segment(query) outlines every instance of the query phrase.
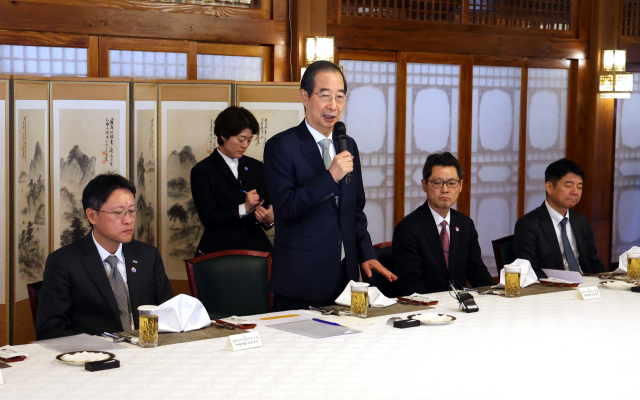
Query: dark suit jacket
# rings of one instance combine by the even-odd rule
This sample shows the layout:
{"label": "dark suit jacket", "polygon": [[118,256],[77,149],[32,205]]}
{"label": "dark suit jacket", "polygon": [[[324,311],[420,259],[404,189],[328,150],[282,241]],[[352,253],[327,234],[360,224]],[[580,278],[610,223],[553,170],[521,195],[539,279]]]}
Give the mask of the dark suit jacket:
{"label": "dark suit jacket", "polygon": [[[543,278],[547,277],[541,268],[564,270],[564,265],[560,247],[551,218],[544,202],[541,206],[525,215],[517,221],[515,228],[513,249],[514,257],[529,260],[538,277]],[[606,271],[604,266],[598,257],[594,239],[594,235],[586,216],[576,211],[570,210],[570,224],[579,252],[579,263],[583,273],[597,273]]]}
{"label": "dark suit jacket", "polygon": [[248,191],[256,189],[261,198],[269,199],[264,177],[263,164],[259,161],[247,156],[239,158],[238,176],[237,180],[226,163],[217,150],[192,168],[191,175],[191,187],[193,199],[201,222],[205,228],[203,235],[198,246],[198,250],[205,254],[217,251],[237,249],[252,250],[270,252],[272,248],[271,244],[264,231],[263,225],[258,223],[253,213],[242,218],[239,217],[238,206],[244,203],[246,196],[240,189]]}
{"label": "dark suit jacket", "polygon": [[[36,320],[36,335],[38,340],[67,336],[83,333],[94,335],[106,332],[119,332],[123,330],[119,316],[118,307],[104,266],[90,232],[87,236],[50,254],[47,258],[44,273],[43,284],[39,294],[39,303]],[[172,298],[173,292],[166,275],[161,257],[156,247],[134,240],[123,245],[123,252],[126,266],[127,282],[135,327],[139,326],[138,305],[158,305]]]}
{"label": "dark suit jacket", "polygon": [[494,285],[494,281],[483,262],[476,229],[472,220],[456,210],[450,209],[450,234],[449,269],[447,267],[437,227],[427,201],[424,204],[402,219],[395,229],[393,237],[393,264],[396,271],[398,285],[401,295],[422,294],[449,290],[449,280],[453,280],[460,287],[464,286],[467,279],[474,287],[490,285]]}
{"label": "dark suit jacket", "polygon": [[365,199],[359,155],[355,141],[347,138],[347,149],[354,157],[354,170],[351,174],[351,184],[347,185],[344,179],[336,183],[325,166],[317,144],[303,121],[300,125],[278,134],[267,141],[264,154],[265,166],[265,176],[274,207],[276,229],[270,288],[272,292],[285,296],[310,301],[325,301],[332,295],[339,279],[341,247],[343,242],[346,256],[347,279],[359,280],[358,263],[376,258],[367,228],[367,220],[364,213]]}

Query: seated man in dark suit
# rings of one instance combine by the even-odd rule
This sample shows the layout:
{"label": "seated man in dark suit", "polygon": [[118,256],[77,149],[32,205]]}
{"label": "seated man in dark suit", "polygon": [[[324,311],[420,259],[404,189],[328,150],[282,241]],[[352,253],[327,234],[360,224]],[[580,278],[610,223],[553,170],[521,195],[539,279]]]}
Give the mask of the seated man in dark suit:
{"label": "seated man in dark suit", "polygon": [[545,171],[546,200],[541,206],[525,215],[516,222],[513,249],[514,257],[529,260],[538,277],[543,278],[548,277],[541,268],[576,271],[582,273],[597,273],[605,271],[605,267],[598,258],[593,232],[585,215],[575,211],[568,211],[580,201],[585,174],[578,165],[568,159],[561,159],[550,164]]}
{"label": "seated man in dark suit", "polygon": [[458,160],[449,152],[429,154],[423,169],[422,189],[427,193],[427,201],[400,221],[393,234],[393,256],[400,293],[406,295],[417,293],[422,294],[449,290],[449,281],[453,281],[461,289],[467,279],[474,287],[492,285],[494,281],[483,262],[476,229],[472,220],[463,214],[451,208],[457,200],[462,188],[463,170]]}
{"label": "seated man in dark suit", "polygon": [[135,186],[122,176],[115,174],[98,175],[88,183],[83,192],[82,201],[85,213],[93,229],[85,237],[50,254],[46,261],[36,320],[36,335],[38,340],[74,335],[79,333],[98,334],[138,329],[138,305],[158,305],[172,298],[173,294],[159,252],[152,246],[132,239],[135,225]]}

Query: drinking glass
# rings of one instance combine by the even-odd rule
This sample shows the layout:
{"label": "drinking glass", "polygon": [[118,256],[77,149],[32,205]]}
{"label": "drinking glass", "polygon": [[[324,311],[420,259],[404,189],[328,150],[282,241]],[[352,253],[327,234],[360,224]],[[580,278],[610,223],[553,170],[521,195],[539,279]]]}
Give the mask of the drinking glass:
{"label": "drinking glass", "polygon": [[520,294],[520,280],[521,268],[516,266],[505,266],[505,297],[518,297]]}
{"label": "drinking glass", "polygon": [[369,283],[359,282],[355,282],[351,284],[351,316],[362,318],[367,318],[368,296],[368,291]]}
{"label": "drinking glass", "polygon": [[158,318],[159,307],[152,305],[138,306],[139,316],[139,339],[138,346],[145,348],[152,348],[157,346],[158,340],[158,326],[159,316]]}

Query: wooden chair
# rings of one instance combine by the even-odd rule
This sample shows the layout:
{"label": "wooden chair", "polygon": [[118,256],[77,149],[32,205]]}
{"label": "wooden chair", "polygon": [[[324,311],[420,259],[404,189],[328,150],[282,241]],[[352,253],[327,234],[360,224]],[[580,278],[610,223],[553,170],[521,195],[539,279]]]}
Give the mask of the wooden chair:
{"label": "wooden chair", "polygon": [[[393,298],[400,296],[397,282],[390,282],[376,271],[372,271],[372,278],[367,277],[363,270],[361,269],[362,280],[371,284],[369,285],[377,287],[386,297]],[[392,241],[381,243],[373,246],[379,262],[392,273],[394,273],[393,259],[392,254]]]}
{"label": "wooden chair", "polygon": [[31,283],[32,284],[27,284],[27,288],[31,309],[34,326],[35,327],[36,322],[36,318],[39,301],[38,295],[43,283],[42,281]]}
{"label": "wooden chair", "polygon": [[493,250],[497,268],[498,276],[500,276],[500,272],[503,268],[505,264],[509,264],[516,260],[513,254],[513,248],[514,234],[509,236],[505,237],[492,241]]}
{"label": "wooden chair", "polygon": [[212,319],[228,317],[234,315],[240,316],[267,313],[272,310],[272,300],[268,290],[271,268],[271,253],[246,250],[227,250],[199,256],[185,261],[188,280],[191,295],[201,301]]}

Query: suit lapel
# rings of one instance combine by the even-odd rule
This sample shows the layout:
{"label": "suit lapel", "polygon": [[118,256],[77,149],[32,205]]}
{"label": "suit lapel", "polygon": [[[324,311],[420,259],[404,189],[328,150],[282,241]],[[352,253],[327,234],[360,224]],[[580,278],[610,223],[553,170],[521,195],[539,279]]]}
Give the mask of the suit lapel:
{"label": "suit lapel", "polygon": [[[449,271],[450,275],[453,275],[452,270],[457,267],[456,260],[457,262],[457,255],[461,248],[461,234],[459,230],[460,224],[461,222],[459,216],[450,209],[450,221],[449,232],[450,240],[449,263]],[[463,285],[466,282],[462,282]]]}
{"label": "suit lapel", "polygon": [[581,236],[580,233],[582,230],[581,226],[579,226],[579,222],[575,218],[570,220],[570,224],[576,244],[578,248],[579,256],[579,264],[583,272],[587,273],[591,272],[587,262],[586,254],[586,248]]}
{"label": "suit lapel", "polygon": [[96,285],[99,291],[104,297],[111,308],[117,321],[120,321],[119,312],[115,297],[112,290],[105,268],[98,251],[93,241],[92,232],[90,232],[83,240],[83,250],[85,254],[85,258],[81,262]]}
{"label": "suit lapel", "polygon": [[303,154],[317,175],[319,176],[326,171],[322,157],[318,145],[307,128],[304,120],[299,126],[300,139],[303,142],[300,149]]}
{"label": "suit lapel", "polygon": [[246,184],[248,183],[249,175],[250,172],[247,163],[247,158],[243,156],[238,161],[238,183],[241,187],[243,182]]}
{"label": "suit lapel", "polygon": [[561,253],[558,240],[554,226],[548,211],[544,202],[541,207],[538,208],[538,215],[540,222],[539,222],[542,230],[549,246],[550,247],[558,268],[560,269],[564,269],[564,264],[562,258],[562,253]]}
{"label": "suit lapel", "polygon": [[123,244],[123,252],[125,260],[125,268],[127,276],[127,284],[129,293],[131,308],[134,315],[134,321],[136,316],[138,306],[141,305],[139,300],[140,290],[140,285],[142,273],[137,269],[141,268],[139,257],[138,258],[130,242],[126,244]]}
{"label": "suit lapel", "polygon": [[236,178],[233,174],[229,166],[219,153],[218,150],[214,150],[210,157],[211,162],[213,165],[216,171],[218,171],[230,181],[231,183],[239,188],[241,188],[240,182]]}
{"label": "suit lapel", "polygon": [[444,256],[444,253],[436,224],[427,202],[426,202],[420,207],[421,225],[423,230],[427,238],[427,240],[439,265],[441,271],[448,281],[449,273]]}

